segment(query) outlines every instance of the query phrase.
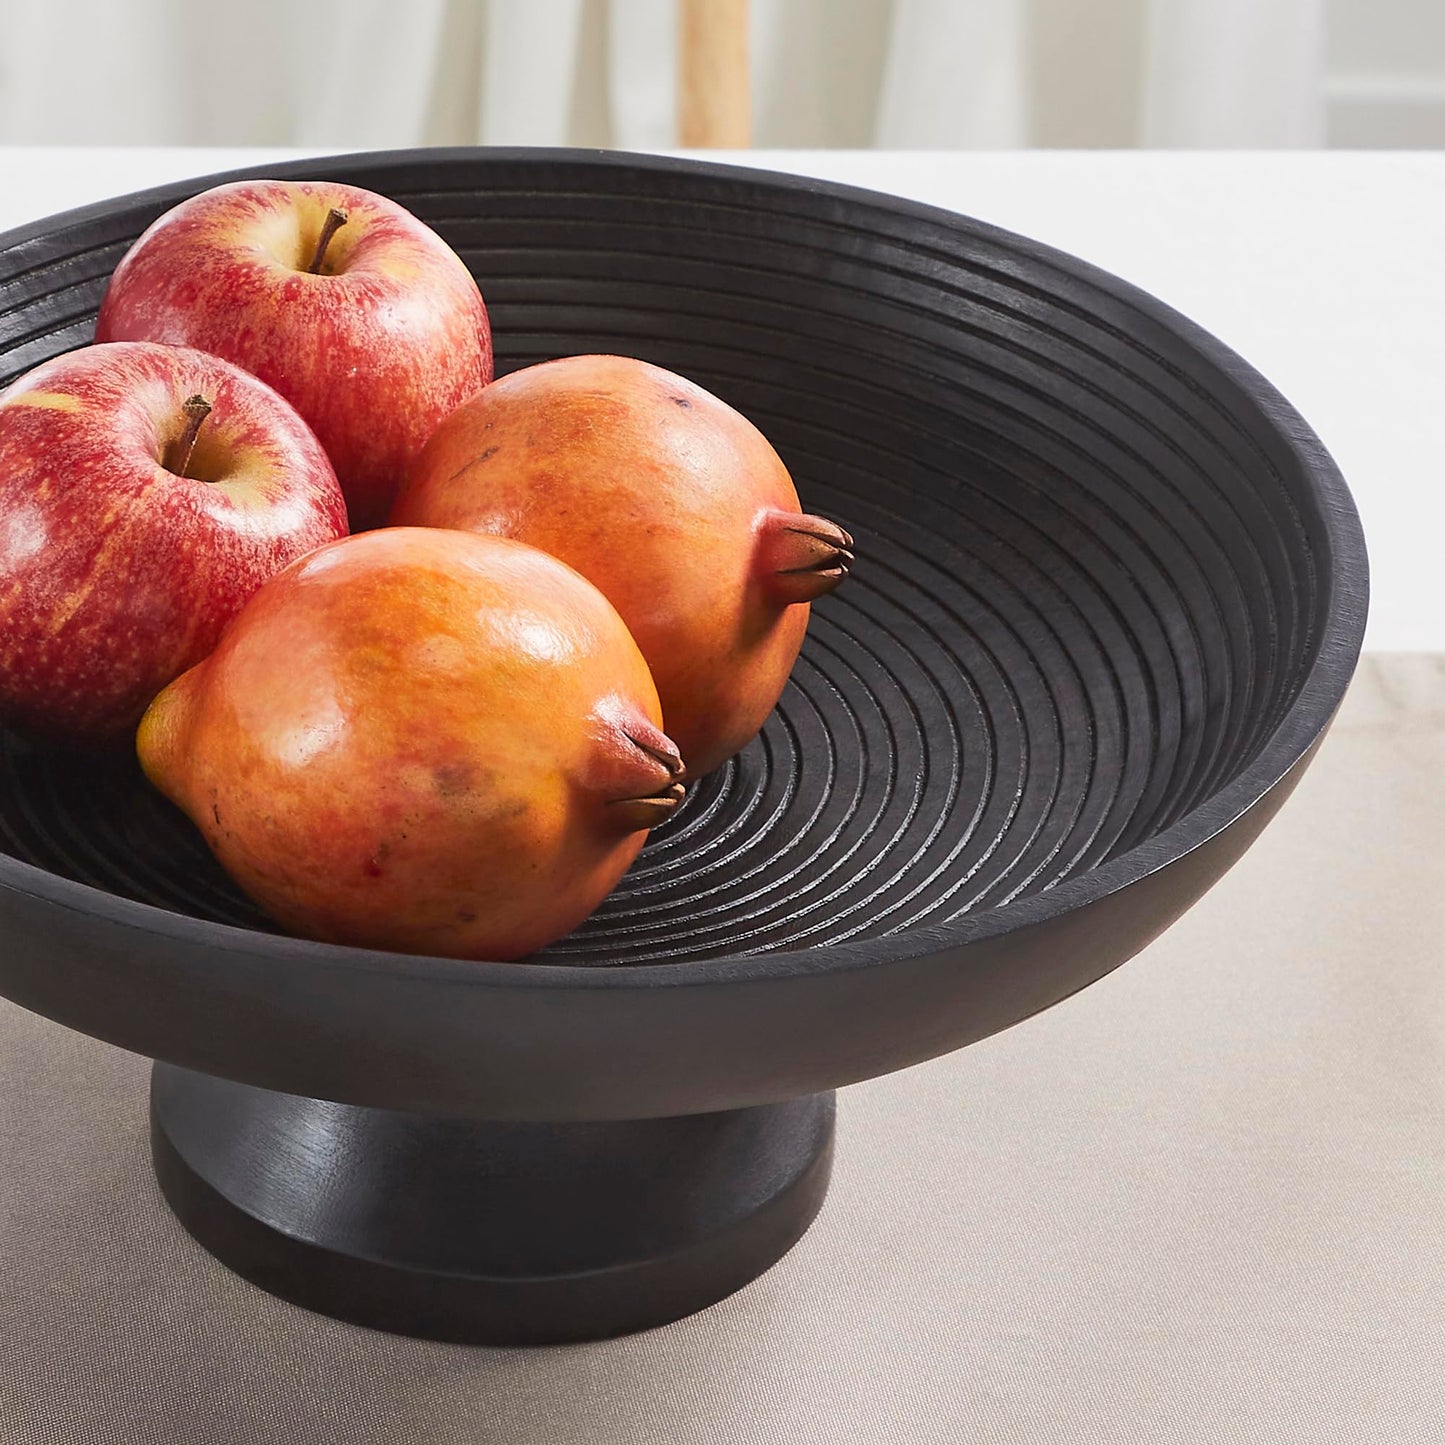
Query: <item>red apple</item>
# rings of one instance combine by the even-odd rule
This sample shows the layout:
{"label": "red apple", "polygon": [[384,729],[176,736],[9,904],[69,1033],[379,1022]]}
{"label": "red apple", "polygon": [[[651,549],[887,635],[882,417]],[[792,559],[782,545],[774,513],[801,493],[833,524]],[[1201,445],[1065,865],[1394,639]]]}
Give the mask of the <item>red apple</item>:
{"label": "red apple", "polygon": [[311,426],[328,452],[346,496],[353,531],[381,523],[406,470],[441,419],[493,377],[488,315],[476,284],[462,261],[437,234],[396,203],[368,191],[334,182],[258,180],[224,185],[202,193],[159,217],[123,258],[111,280],[98,318],[96,341],[143,340],[198,347],[242,366],[284,395]]}
{"label": "red apple", "polygon": [[171,679],[210,653],[226,625],[260,585],[302,555],[346,533],[345,503],[325,451],[295,411],[269,387],[227,362],[195,350],[140,342],[87,347],[44,363],[0,393],[0,718],[36,734],[73,741],[101,741],[133,727],[151,700]]}

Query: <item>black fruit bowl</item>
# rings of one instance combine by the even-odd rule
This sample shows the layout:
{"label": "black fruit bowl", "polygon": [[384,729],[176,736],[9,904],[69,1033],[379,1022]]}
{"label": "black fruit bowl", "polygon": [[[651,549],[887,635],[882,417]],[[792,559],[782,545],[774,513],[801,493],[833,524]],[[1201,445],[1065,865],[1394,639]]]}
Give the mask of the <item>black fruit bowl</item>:
{"label": "black fruit bowl", "polygon": [[[842,187],[697,163],[590,153],[458,150],[349,157],[273,168],[273,174],[331,176],[391,194],[436,227],[469,262],[490,304],[502,370],[561,354],[604,350],[638,355],[696,378],[757,421],[792,467],[806,508],[837,517],[859,540],[855,577],[820,605],[788,692],[759,740],[694,792],[596,917],[533,964],[479,964],[342,949],[278,936],[231,887],[188,826],[123,763],[82,763],[0,739],[0,989],[27,1008],[157,1060],[152,1103],[156,1171],[190,1231],[235,1269],[285,1297],[367,1324],[454,1339],[517,1342],[581,1338],[655,1325],[711,1303],[768,1267],[807,1227],[826,1192],[834,1089],[966,1045],[1050,1006],[1121,964],[1181,914],[1239,857],[1295,785],[1339,704],[1358,655],[1366,609],[1366,555],[1352,499],[1316,438],[1271,386],[1224,346],[1146,294],[1065,255],[965,218]],[[108,272],[150,219],[215,176],[74,212],[0,238],[0,374],[8,377],[88,339]]]}

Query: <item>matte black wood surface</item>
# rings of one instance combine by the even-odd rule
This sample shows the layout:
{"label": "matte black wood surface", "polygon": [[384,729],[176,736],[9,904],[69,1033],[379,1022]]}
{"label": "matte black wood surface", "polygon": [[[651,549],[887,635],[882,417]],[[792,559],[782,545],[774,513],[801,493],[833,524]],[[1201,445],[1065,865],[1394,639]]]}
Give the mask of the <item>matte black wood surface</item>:
{"label": "matte black wood surface", "polygon": [[832,1157],[834,1102],[831,1093],[748,1110],[681,1118],[602,1124],[508,1124],[431,1118],[304,1100],[157,1064],[152,1085],[152,1150],[163,1193],[188,1231],[235,1270],[273,1293],[348,1321],[426,1337],[481,1344],[532,1345],[606,1337],[665,1324],[724,1298],[766,1270],[802,1236],[824,1201]]}
{"label": "matte black wood surface", "polygon": [[[343,178],[392,194],[436,226],[474,268],[490,305],[502,369],[570,351],[626,351],[690,374],[756,419],[794,470],[806,507],[838,517],[859,539],[856,576],[820,605],[791,686],[760,740],[700,785],[597,916],[533,965],[477,964],[359,952],[278,937],[224,878],[184,819],[144,786],[130,764],[84,762],[0,739],[0,988],[28,1007],[147,1055],[267,1087],[365,1105],[519,1120],[619,1119],[741,1107],[812,1093],[912,1063],[1007,1027],[1093,980],[1135,952],[1208,887],[1276,808],[1344,692],[1363,633],[1367,568],[1357,517],[1336,470],[1300,417],[1238,357],[1162,304],[1077,260],[965,218],[838,186],[693,163],[591,153],[471,150],[346,157],[278,169]],[[90,208],[0,238],[0,377],[87,340],[108,271],[145,224],[204,180]]]}
{"label": "matte black wood surface", "polygon": [[[469,262],[491,307],[500,371],[569,352],[622,351],[686,373],[754,418],[794,470],[805,507],[838,518],[859,540],[855,576],[819,606],[790,686],[759,740],[702,782],[594,918],[531,964],[470,963],[346,949],[281,937],[227,881],[185,819],[145,786],[131,760],[61,756],[0,733],[0,989],[28,1008],[158,1060],[153,1098],[154,1160],[167,1199],[202,1244],[264,1287],[346,1319],[445,1338],[515,1343],[592,1337],[661,1323],[722,1297],[773,1262],[806,1228],[826,1190],[833,1087],[919,1062],[1015,1024],[1104,975],[1162,931],[1235,861],[1290,792],[1344,694],[1363,636],[1368,572],[1358,518],[1339,474],[1305,423],[1247,363],[1153,298],[1070,257],[971,220],[860,191],[747,170],[601,153],[473,150],[345,157],[278,167],[280,174],[333,176],[390,194],[435,226]],[[146,223],[214,177],[76,211],[0,238],[0,380],[89,339],[108,272]]]}

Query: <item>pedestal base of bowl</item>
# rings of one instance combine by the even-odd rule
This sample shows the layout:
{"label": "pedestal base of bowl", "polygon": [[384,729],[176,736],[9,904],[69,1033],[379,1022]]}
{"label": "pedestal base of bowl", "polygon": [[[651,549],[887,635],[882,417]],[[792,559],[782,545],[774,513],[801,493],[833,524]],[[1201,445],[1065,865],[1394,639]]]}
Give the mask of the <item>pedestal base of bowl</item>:
{"label": "pedestal base of bowl", "polygon": [[832,1093],[756,1108],[698,1116],[609,1123],[524,1124],[445,1119],[344,1105],[268,1091],[156,1063],[150,1093],[153,1160],[163,1194],[186,1229],[223,1264],[277,1296],[346,1321],[404,1334],[476,1344],[546,1344],[607,1337],[666,1324],[725,1298],[769,1268],[802,1236],[822,1205],[830,1174],[834,1113]]}

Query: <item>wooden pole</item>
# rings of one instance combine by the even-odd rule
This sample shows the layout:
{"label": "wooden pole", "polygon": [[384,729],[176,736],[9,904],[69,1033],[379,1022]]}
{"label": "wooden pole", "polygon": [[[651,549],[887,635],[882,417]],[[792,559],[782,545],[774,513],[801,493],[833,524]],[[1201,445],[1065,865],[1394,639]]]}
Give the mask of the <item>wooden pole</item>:
{"label": "wooden pole", "polygon": [[686,148],[748,148],[751,143],[749,70],[748,65],[748,0],[677,0],[678,62],[677,72],[678,124],[679,144]]}

